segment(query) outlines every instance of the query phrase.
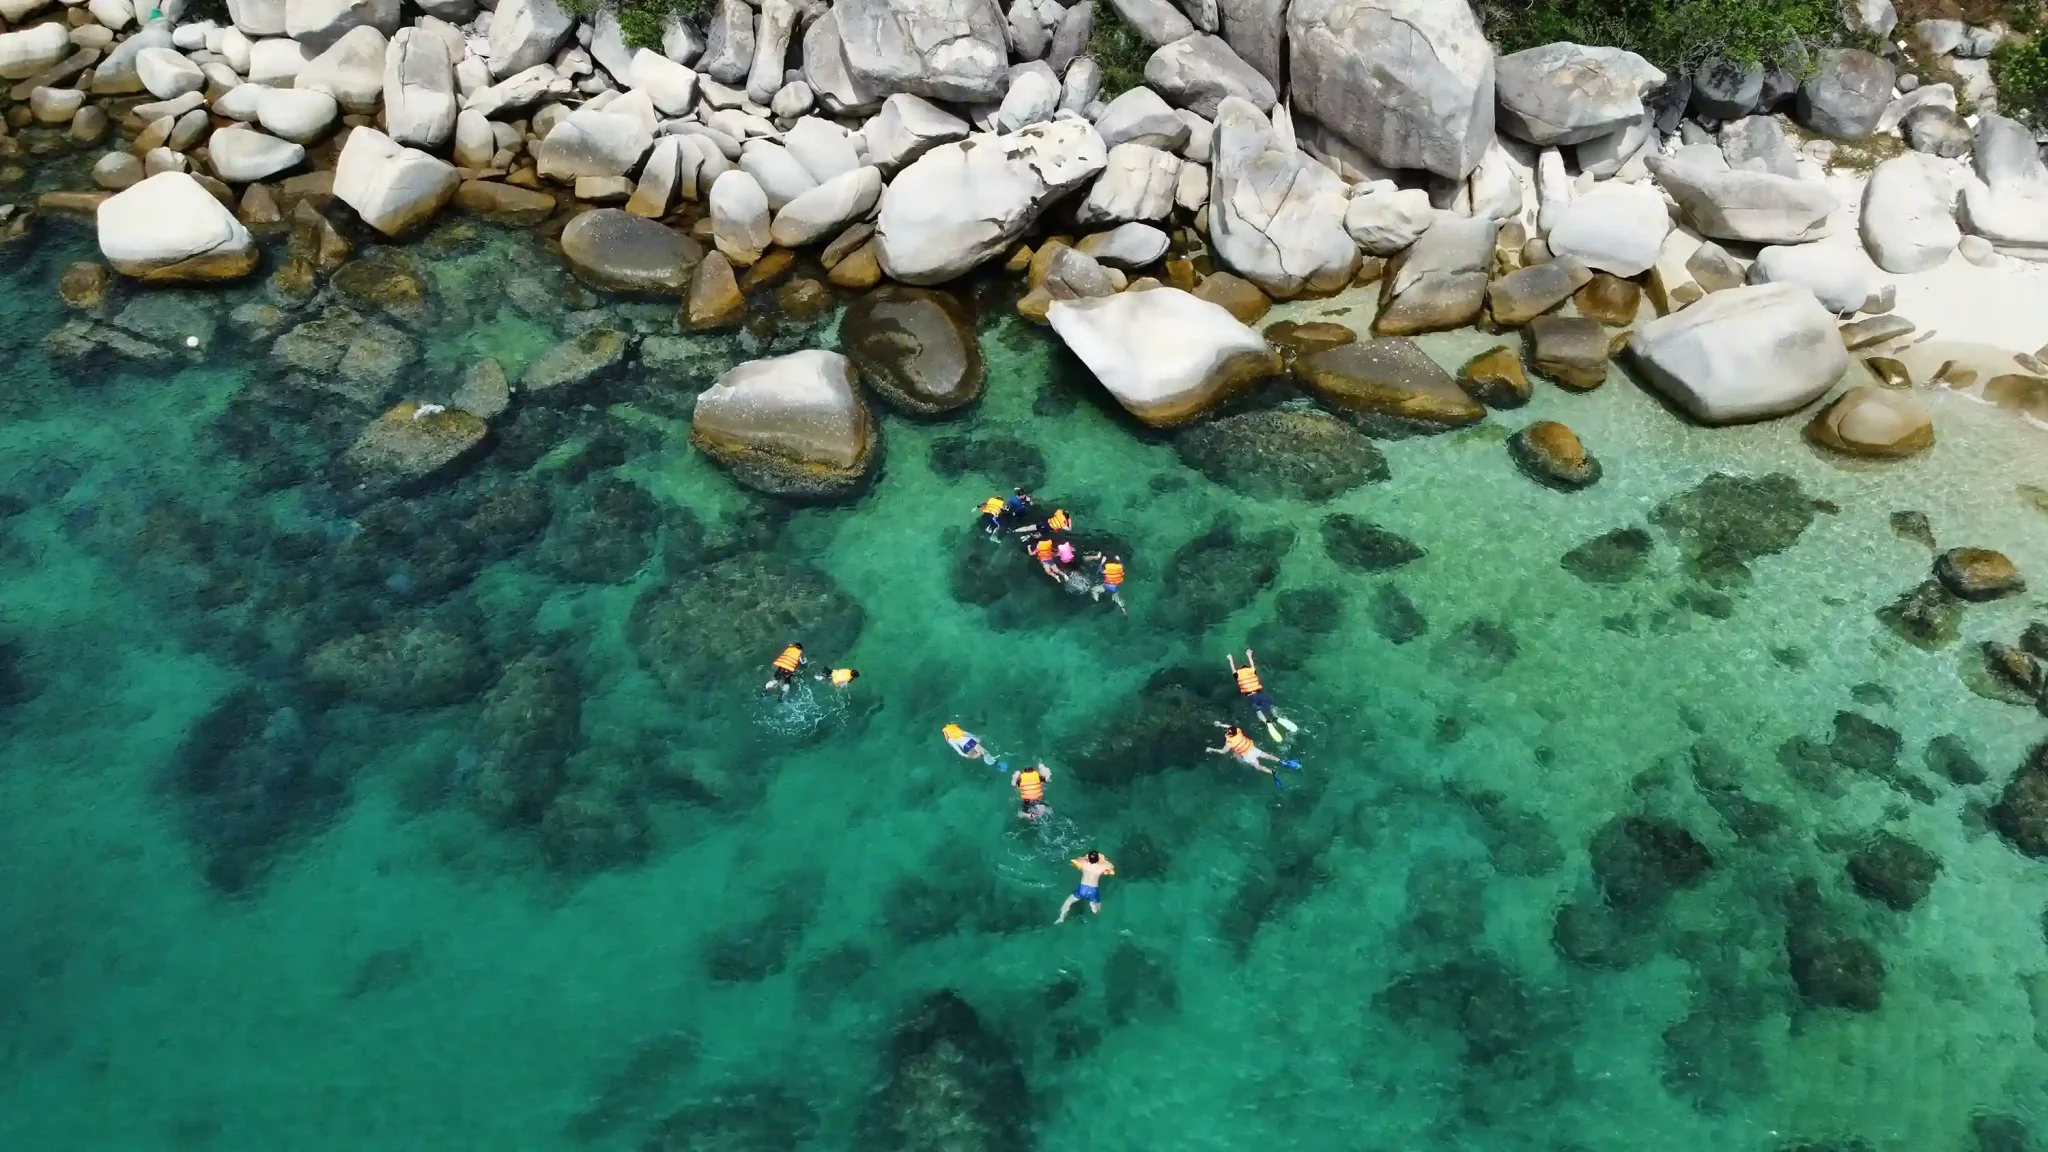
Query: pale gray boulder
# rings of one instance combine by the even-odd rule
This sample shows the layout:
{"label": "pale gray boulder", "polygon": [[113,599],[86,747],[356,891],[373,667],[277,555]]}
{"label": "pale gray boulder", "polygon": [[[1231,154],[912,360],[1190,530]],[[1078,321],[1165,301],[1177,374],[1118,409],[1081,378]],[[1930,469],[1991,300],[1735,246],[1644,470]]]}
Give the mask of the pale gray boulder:
{"label": "pale gray boulder", "polygon": [[1332,292],[1348,284],[1359,263],[1358,250],[1345,228],[1347,189],[1336,175],[1295,147],[1283,108],[1272,122],[1251,103],[1229,96],[1219,108],[1213,145],[1209,204],[1209,241],[1219,261],[1276,299]]}
{"label": "pale gray boulder", "polygon": [[1476,167],[1494,138],[1495,96],[1494,54],[1465,0],[1294,0],[1286,16],[1293,107],[1359,146],[1376,164],[1393,169],[1422,169],[1450,179],[1462,179]]}
{"label": "pale gray boulder", "polygon": [[861,162],[851,134],[837,123],[818,117],[806,117],[798,120],[784,133],[782,145],[816,182],[821,184],[861,167]]}
{"label": "pale gray boulder", "polygon": [[776,213],[771,224],[770,237],[776,245],[793,249],[830,238],[849,224],[866,216],[879,199],[884,185],[880,170],[873,166],[863,166],[840,173],[792,200]]}
{"label": "pale gray boulder", "polygon": [[746,79],[746,92],[749,99],[760,105],[767,105],[784,83],[784,64],[799,19],[805,9],[797,0],[762,0],[760,16],[756,24],[753,55]]}
{"label": "pale gray boulder", "polygon": [[547,64],[537,64],[507,77],[470,95],[463,106],[487,117],[508,117],[531,108],[545,100],[559,99],[572,91],[572,83]]}
{"label": "pale gray boulder", "polygon": [[1715,57],[1704,61],[1692,74],[1691,108],[1695,115],[1710,121],[1731,121],[1747,117],[1756,111],[1762,96],[1765,74],[1762,65]]}
{"label": "pale gray boulder", "polygon": [[215,174],[226,183],[243,184],[264,180],[294,168],[304,161],[305,149],[301,145],[241,127],[226,127],[213,132],[208,142],[208,154]]}
{"label": "pale gray boulder", "polygon": [[551,61],[574,34],[576,22],[555,0],[500,0],[493,14],[488,37],[489,67],[492,77],[501,79]]}
{"label": "pale gray boulder", "polygon": [[1108,231],[1089,234],[1077,243],[1078,250],[1105,265],[1125,269],[1138,269],[1154,264],[1164,257],[1171,240],[1163,230],[1145,223],[1128,222]]}
{"label": "pale gray boulder", "polygon": [[694,105],[697,94],[698,75],[690,69],[648,49],[638,49],[628,63],[625,79],[631,88],[645,93],[656,110],[666,116],[683,116]]}
{"label": "pale gray boulder", "polygon": [[[1494,63],[1499,129],[1538,146],[1574,144],[1615,133],[1643,119],[1643,94],[1665,82],[1664,73],[1632,51],[1559,42],[1501,56]],[[1449,7],[1462,0],[1438,0]]]}
{"label": "pale gray boulder", "polygon": [[1420,189],[1399,189],[1390,185],[1353,196],[1346,205],[1344,223],[1346,231],[1366,255],[1390,257],[1408,249],[1435,223],[1438,215],[1426,192]]}
{"label": "pale gray boulder", "polygon": [[567,182],[583,177],[619,177],[633,172],[652,146],[654,133],[648,123],[636,115],[584,108],[571,113],[550,129],[534,153],[540,176]]}
{"label": "pale gray boulder", "polygon": [[1835,194],[1823,184],[1761,172],[1731,170],[1717,149],[1705,148],[1698,151],[1686,149],[1674,157],[1651,157],[1648,164],[1658,183],[1672,198],[1696,233],[1706,237],[1760,243],[1804,243],[1827,235],[1829,217],[1839,203]]}
{"label": "pale gray boulder", "polygon": [[739,167],[753,178],[766,195],[769,208],[776,210],[817,186],[818,181],[801,162],[780,144],[767,140],[749,140],[743,145]]}
{"label": "pale gray boulder", "polygon": [[803,36],[804,74],[824,111],[837,115],[864,115],[877,109],[886,95],[853,74],[846,61],[844,44],[839,34],[836,15],[830,10],[809,24]]}
{"label": "pale gray boulder", "polygon": [[294,80],[294,87],[301,90],[324,92],[334,97],[346,112],[365,114],[374,112],[382,101],[388,54],[388,43],[383,33],[374,27],[365,25],[350,29],[304,66]]}
{"label": "pale gray boulder", "polygon": [[934,284],[956,277],[990,259],[1006,254],[1052,202],[1083,185],[1106,167],[1106,151],[1095,128],[1083,119],[1062,119],[1032,126],[1008,135],[941,144],[902,170],[882,193],[875,240],[881,265],[890,278],[909,284]]}
{"label": "pale gray boulder", "polygon": [[1106,166],[1074,213],[1076,223],[1086,228],[1135,221],[1164,221],[1173,210],[1182,161],[1171,153],[1139,143],[1127,142],[1108,149]]}
{"label": "pale gray boulder", "polygon": [[722,173],[710,184],[708,200],[714,243],[718,250],[736,265],[748,266],[757,261],[771,242],[771,212],[769,198],[754,177],[744,170],[735,169]]}
{"label": "pale gray boulder", "polygon": [[1281,82],[1287,33],[1286,22],[1287,0],[1213,0],[1218,14],[1214,25],[1206,25],[1200,20],[1195,21],[1201,30],[1221,36],[1239,57],[1277,87]]}
{"label": "pale gray boulder", "polygon": [[1221,306],[1172,287],[1083,299],[1052,301],[1046,320],[1060,338],[1123,407],[1142,422],[1157,428],[1184,424],[1280,369],[1278,360],[1263,337]]}
{"label": "pale gray boulder", "polygon": [[448,143],[454,134],[457,108],[453,62],[443,40],[414,28],[403,28],[392,38],[387,49],[383,84],[387,132],[398,143],[435,151]]}
{"label": "pale gray boulder", "polygon": [[1197,34],[1161,47],[1149,58],[1145,68],[1145,81],[1173,104],[1190,110],[1212,120],[1225,97],[1239,97],[1264,114],[1273,107],[1277,96],[1270,81],[1244,61],[1219,37]]}
{"label": "pale gray boulder", "polygon": [[1054,31],[1067,10],[1055,0],[1015,0],[1007,10],[1006,27],[1012,55],[1023,62],[1042,59],[1050,48]]}
{"label": "pale gray boulder", "polygon": [[1884,277],[1858,244],[1844,237],[1819,243],[1762,248],[1746,275],[1750,284],[1789,283],[1808,289],[1824,308],[1840,316],[1856,312],[1880,289]]}
{"label": "pale gray boulder", "polygon": [[1055,72],[1063,74],[1075,58],[1084,51],[1092,33],[1094,16],[1094,0],[1082,0],[1066,9],[1054,31],[1051,44],[1044,59]]}
{"label": "pale gray boulder", "polygon": [[361,27],[375,28],[381,41],[388,39],[400,27],[400,0],[285,0],[286,18],[285,32],[310,54],[316,55],[325,51],[352,30]]}
{"label": "pale gray boulder", "polygon": [[247,85],[257,90],[255,120],[266,132],[292,142],[310,144],[326,136],[335,126],[341,115],[340,103],[330,94],[322,91],[265,88],[257,85]]}
{"label": "pale gray boulder", "polygon": [[136,68],[143,87],[159,100],[168,100],[184,94],[198,92],[205,87],[205,78],[201,69],[173,48],[152,47],[142,50],[136,57]]}
{"label": "pale gray boulder", "polygon": [[1147,43],[1156,46],[1168,44],[1194,34],[1195,29],[1189,18],[1166,0],[1108,0],[1127,24]]}
{"label": "pale gray boulder", "polygon": [[1062,78],[1058,111],[1070,112],[1094,119],[1089,113],[1102,111],[1098,103],[1103,77],[1101,66],[1093,57],[1083,56],[1075,60]]}
{"label": "pale gray boulder", "polygon": [[1554,256],[1571,258],[1589,268],[1628,279],[1643,274],[1654,264],[1672,225],[1662,197],[1653,186],[1608,182],[1598,184],[1562,208],[1546,239]]}
{"label": "pale gray boulder", "polygon": [[2025,125],[1998,115],[1980,115],[1974,145],[1973,166],[1976,178],[1967,183],[1962,191],[1959,219],[1964,231],[1990,242],[2000,254],[2031,260],[2048,260],[2048,172]]}
{"label": "pale gray boulder", "polygon": [[1795,179],[1801,176],[1797,153],[1774,118],[1757,114],[1723,124],[1718,137],[1723,157],[1731,169],[1747,169]]}
{"label": "pale gray boulder", "polygon": [[450,164],[419,150],[401,145],[373,128],[363,127],[352,130],[337,160],[333,181],[334,196],[353,208],[367,224],[388,236],[397,236],[433,217],[453,196],[460,179]]}
{"label": "pale gray boulder", "polygon": [[286,0],[227,0],[227,9],[234,26],[247,37],[268,37],[284,35],[287,27]]}
{"label": "pale gray boulder", "polygon": [[1001,11],[992,0],[837,0],[833,7],[850,71],[881,93],[909,92],[937,99],[971,103],[999,101],[1008,72],[1008,44]]}
{"label": "pale gray boulder", "polygon": [[1849,368],[1849,357],[1833,316],[1802,286],[1786,283],[1731,288],[1709,294],[1681,311],[1642,324],[1630,339],[1630,349],[1647,383],[1691,416],[1706,424],[1730,424],[1782,416],[1806,406],[1827,392]]}
{"label": "pale gray boulder", "polygon": [[166,172],[150,176],[103,201],[95,211],[99,251],[119,274],[147,281],[195,281],[235,279],[254,270],[259,256],[251,234],[198,180],[182,172]]}
{"label": "pale gray boulder", "polygon": [[1842,139],[1861,139],[1871,134],[1893,97],[1896,69],[1889,61],[1859,49],[1832,49],[1821,52],[1814,68],[1800,86],[1796,116],[1802,124],[1826,136]]}
{"label": "pale gray boulder", "polygon": [[1010,71],[1008,89],[1001,102],[996,117],[997,131],[1012,132],[1030,125],[1050,120],[1058,109],[1063,90],[1060,79],[1044,61],[1031,61],[1014,66]]}
{"label": "pale gray boulder", "polygon": [[886,173],[893,173],[939,144],[965,138],[970,131],[966,122],[919,96],[903,93],[887,97],[879,113],[863,129],[870,159]]}
{"label": "pale gray boulder", "polygon": [[1095,125],[1106,146],[1112,149],[1123,143],[1137,143],[1176,152],[1188,142],[1191,132],[1189,124],[1156,92],[1148,86],[1141,85],[1130,89],[1109,102]]}

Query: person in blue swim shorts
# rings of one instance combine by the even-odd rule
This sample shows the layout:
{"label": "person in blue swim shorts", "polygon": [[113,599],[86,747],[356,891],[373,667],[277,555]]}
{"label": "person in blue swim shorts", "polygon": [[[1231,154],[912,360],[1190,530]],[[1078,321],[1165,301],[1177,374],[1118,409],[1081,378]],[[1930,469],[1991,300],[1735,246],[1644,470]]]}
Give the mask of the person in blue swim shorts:
{"label": "person in blue swim shorts", "polygon": [[1085,856],[1075,858],[1071,862],[1081,873],[1081,880],[1074,892],[1065,899],[1055,924],[1062,923],[1073,906],[1080,902],[1088,902],[1092,913],[1099,914],[1101,909],[1100,894],[1100,885],[1103,878],[1115,874],[1114,864],[1098,851],[1090,851]]}

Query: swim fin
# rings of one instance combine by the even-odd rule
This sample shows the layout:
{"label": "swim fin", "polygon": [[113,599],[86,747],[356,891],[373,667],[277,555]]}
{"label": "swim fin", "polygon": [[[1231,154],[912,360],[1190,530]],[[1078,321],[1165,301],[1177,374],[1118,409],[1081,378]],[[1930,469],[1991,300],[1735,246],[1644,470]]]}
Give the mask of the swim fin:
{"label": "swim fin", "polygon": [[1276,744],[1284,744],[1285,737],[1277,726],[1269,724],[1265,727],[1273,740]]}
{"label": "swim fin", "polygon": [[1295,734],[1299,732],[1299,726],[1294,722],[1283,716],[1276,716],[1277,722],[1290,734]]}
{"label": "swim fin", "polygon": [[1300,770],[1301,766],[1300,762],[1296,760],[1282,760],[1281,763],[1284,767],[1295,770]]}

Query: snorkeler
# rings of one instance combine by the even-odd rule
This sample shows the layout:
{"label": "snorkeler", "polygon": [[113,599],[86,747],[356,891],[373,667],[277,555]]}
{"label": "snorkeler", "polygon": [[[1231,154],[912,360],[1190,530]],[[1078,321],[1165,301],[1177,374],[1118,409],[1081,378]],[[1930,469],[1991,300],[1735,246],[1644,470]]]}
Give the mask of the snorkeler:
{"label": "snorkeler", "polygon": [[1053,542],[1048,538],[1040,537],[1033,543],[1026,544],[1026,550],[1041,566],[1046,575],[1053,580],[1064,582],[1065,573],[1056,562],[1057,553]]}
{"label": "snorkeler", "polygon": [[1276,743],[1284,743],[1283,727],[1288,735],[1298,733],[1299,726],[1278,712],[1270,698],[1264,690],[1256,668],[1252,651],[1248,648],[1245,652],[1246,662],[1241,668],[1235,664],[1234,657],[1226,657],[1241,694],[1245,696],[1256,717],[1263,723]]}
{"label": "snorkeler", "polygon": [[1038,818],[1045,810],[1043,799],[1045,783],[1050,781],[1050,771],[1042,762],[1012,774],[1011,783],[1018,793],[1020,802],[1019,818],[1028,820]]}
{"label": "snorkeler", "polygon": [[764,686],[764,691],[778,691],[787,694],[799,671],[806,664],[802,644],[790,644],[772,663],[772,678]]}
{"label": "snorkeler", "polygon": [[1023,516],[1031,512],[1034,507],[1034,499],[1020,487],[1014,487],[1012,496],[1005,500],[1005,511],[1012,516]]}
{"label": "snorkeler", "polygon": [[1099,552],[1087,554],[1084,558],[1099,565],[1100,581],[1093,590],[1094,598],[1099,601],[1103,594],[1107,593],[1119,611],[1128,616],[1128,611],[1120,596],[1120,587],[1124,580],[1125,570],[1119,556],[1112,556]]}
{"label": "snorkeler", "polygon": [[947,723],[942,729],[942,735],[946,742],[963,758],[978,758],[989,765],[1000,766],[994,754],[985,747],[978,738],[954,723]]}
{"label": "snorkeler", "polygon": [[1031,523],[1014,530],[1014,534],[1025,536],[1027,540],[1072,532],[1073,518],[1063,509],[1056,508],[1045,521]]}
{"label": "snorkeler", "polygon": [[1217,722],[1217,726],[1224,729],[1224,743],[1222,747],[1205,749],[1209,753],[1229,756],[1258,771],[1274,776],[1277,784],[1277,774],[1262,763],[1269,760],[1284,767],[1299,768],[1298,762],[1283,759],[1277,755],[1258,749],[1253,741],[1240,727]]}
{"label": "snorkeler", "polygon": [[844,689],[860,676],[858,671],[850,668],[835,668],[830,670],[828,675],[817,676],[815,679],[822,682],[829,682],[831,686],[837,689]]}
{"label": "snorkeler", "polygon": [[1006,501],[999,497],[991,496],[977,507],[983,518],[982,526],[991,539],[999,538],[1003,528],[1003,520],[1007,507]]}
{"label": "snorkeler", "polygon": [[1067,914],[1076,903],[1087,902],[1093,914],[1099,914],[1101,909],[1100,890],[1101,879],[1115,874],[1114,864],[1098,851],[1091,851],[1070,861],[1081,873],[1081,879],[1075,891],[1066,898],[1055,924],[1063,923]]}

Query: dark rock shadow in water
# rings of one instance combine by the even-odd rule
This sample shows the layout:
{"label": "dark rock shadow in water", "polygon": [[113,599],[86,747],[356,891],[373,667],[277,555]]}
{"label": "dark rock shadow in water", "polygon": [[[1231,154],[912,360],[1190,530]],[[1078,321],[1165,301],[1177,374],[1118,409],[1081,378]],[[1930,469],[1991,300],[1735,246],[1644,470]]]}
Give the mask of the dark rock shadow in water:
{"label": "dark rock shadow in water", "polygon": [[857,1148],[879,1152],[1029,1152],[1035,1145],[1032,1092],[1012,1045],[989,1026],[971,1004],[950,989],[927,997],[897,1026],[889,1042],[880,1083],[869,1096],[861,1118]]}
{"label": "dark rock shadow in water", "polygon": [[769,885],[770,894],[760,914],[741,923],[727,926],[713,934],[705,946],[704,961],[708,977],[719,983],[754,983],[783,970],[817,913],[825,886],[825,874],[819,869],[804,869],[780,877]]}
{"label": "dark rock shadow in water", "polygon": [[228,692],[195,725],[171,756],[163,782],[182,810],[185,833],[201,854],[206,882],[218,892],[236,895],[254,886],[278,856],[299,839],[335,816],[347,802],[346,780],[315,759],[314,744],[298,709],[274,702],[256,688],[247,686]]}
{"label": "dark rock shadow in water", "polygon": [[1294,544],[1294,530],[1285,526],[1259,531],[1246,530],[1233,516],[1223,515],[1214,520],[1205,532],[1176,550],[1160,577],[1160,586],[1175,590],[1172,596],[1155,602],[1152,619],[1168,630],[1199,635],[1249,604],[1277,580],[1282,559]]}
{"label": "dark rock shadow in water", "polygon": [[1032,444],[993,432],[968,435],[947,435],[935,439],[929,449],[928,462],[933,472],[944,479],[957,480],[971,473],[984,477],[992,487],[992,494],[1007,496],[1010,488],[1019,487],[1034,493],[1047,481],[1047,464],[1043,453]]}
{"label": "dark rock shadow in water", "polygon": [[784,1085],[773,1082],[749,1082],[721,1087],[714,1095],[672,1113],[657,1124],[639,1145],[640,1152],[796,1152],[807,1145],[819,1125],[817,1108]]}
{"label": "dark rock shadow in water", "polygon": [[1218,484],[1254,498],[1323,502],[1367,484],[1383,482],[1390,476],[1386,461],[1372,441],[1349,425],[1314,408],[1285,407],[1246,412],[1197,425],[1178,434],[1173,441],[1181,461]]}

